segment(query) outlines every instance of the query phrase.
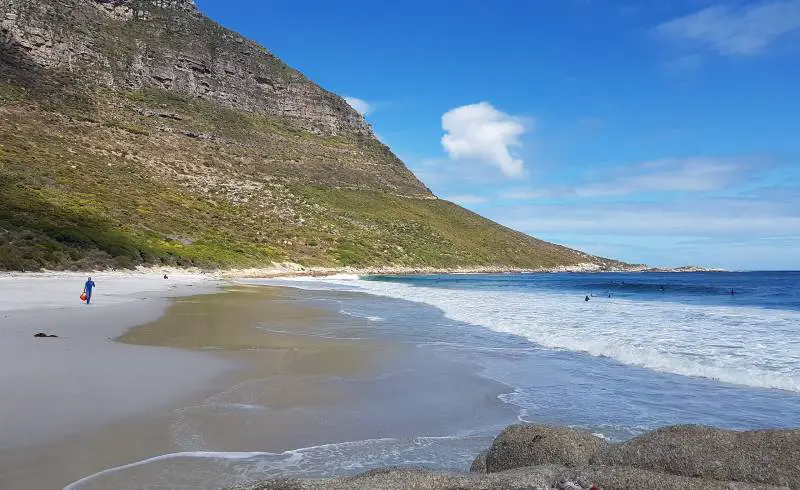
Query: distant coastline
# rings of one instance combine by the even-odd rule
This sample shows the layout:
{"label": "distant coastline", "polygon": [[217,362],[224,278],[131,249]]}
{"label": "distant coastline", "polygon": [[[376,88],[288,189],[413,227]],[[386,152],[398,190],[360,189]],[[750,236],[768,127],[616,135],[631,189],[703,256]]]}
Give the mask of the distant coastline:
{"label": "distant coastline", "polygon": [[729,272],[723,269],[698,266],[685,266],[670,268],[651,267],[646,265],[633,265],[621,267],[608,267],[592,263],[582,263],[574,265],[532,269],[518,268],[513,268],[502,266],[489,266],[454,268],[418,267],[398,267],[394,266],[361,268],[353,267],[305,267],[298,264],[288,263],[281,263],[270,268],[256,269],[235,269],[216,271],[224,278],[264,278],[304,276],[319,277],[342,274],[359,275],[406,275],[429,274],[493,274],[516,273],[622,273],[657,272],[661,273],[706,272]]}
{"label": "distant coastline", "polygon": [[151,274],[196,274],[228,280],[243,278],[317,277],[321,277],[344,274],[349,275],[412,275],[435,274],[480,274],[541,273],[683,273],[706,272],[730,272],[724,269],[699,266],[662,267],[652,267],[645,265],[633,265],[621,267],[609,267],[593,263],[582,263],[574,265],[532,269],[501,266],[486,266],[451,268],[387,266],[381,267],[308,267],[295,263],[274,263],[271,267],[240,269],[211,269],[147,266],[143,266],[132,269],[115,269],[76,271],[45,270],[37,271],[0,271],[0,277],[67,274],[104,273],[144,275]]}
{"label": "distant coastline", "polygon": [[726,269],[718,268],[714,268],[699,266],[679,266],[681,267],[667,268],[662,268],[656,267],[646,268],[640,272],[671,272],[675,273],[694,272],[732,272]]}

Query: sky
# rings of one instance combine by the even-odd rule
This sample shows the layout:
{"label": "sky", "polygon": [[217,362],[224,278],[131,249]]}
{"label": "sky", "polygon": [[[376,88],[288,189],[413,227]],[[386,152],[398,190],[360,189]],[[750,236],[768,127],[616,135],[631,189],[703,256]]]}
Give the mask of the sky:
{"label": "sky", "polygon": [[701,265],[737,270],[800,269],[800,0],[744,1],[669,0],[451,0],[299,2],[250,0],[196,0],[201,10],[216,21],[253,39],[327,89],[341,95],[372,124],[376,134],[441,198],[447,199],[522,232],[594,254],[658,266]]}

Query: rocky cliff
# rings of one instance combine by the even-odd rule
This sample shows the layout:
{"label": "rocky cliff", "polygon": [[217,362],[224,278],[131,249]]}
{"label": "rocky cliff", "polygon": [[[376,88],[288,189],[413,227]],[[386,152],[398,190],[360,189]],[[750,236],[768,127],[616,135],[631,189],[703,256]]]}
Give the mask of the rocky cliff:
{"label": "rocky cliff", "polygon": [[0,43],[5,61],[32,70],[43,68],[78,71],[108,87],[122,89],[160,88],[218,103],[227,107],[284,118],[304,129],[326,135],[348,134],[371,135],[371,128],[342,98],[319,87],[257,44],[221,27],[197,12],[193,0],[50,0],[45,2],[25,0],[3,0],[0,4]]}
{"label": "rocky cliff", "polygon": [[434,196],[372,132],[369,124],[340,97],[321,88],[262,47],[222,27],[200,13],[192,0],[0,0],[0,196],[0,269],[79,268],[163,263],[215,267],[265,266],[274,261],[292,261],[312,266],[455,268],[462,267],[540,268],[592,263],[604,268],[622,265],[551,244],[508,229]]}

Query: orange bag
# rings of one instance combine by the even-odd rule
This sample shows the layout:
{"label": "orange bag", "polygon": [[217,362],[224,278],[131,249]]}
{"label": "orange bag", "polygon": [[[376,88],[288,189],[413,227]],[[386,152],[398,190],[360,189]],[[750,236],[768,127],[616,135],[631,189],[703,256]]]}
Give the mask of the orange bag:
{"label": "orange bag", "polygon": [[80,295],[80,300],[85,302],[87,299],[87,295],[85,291]]}

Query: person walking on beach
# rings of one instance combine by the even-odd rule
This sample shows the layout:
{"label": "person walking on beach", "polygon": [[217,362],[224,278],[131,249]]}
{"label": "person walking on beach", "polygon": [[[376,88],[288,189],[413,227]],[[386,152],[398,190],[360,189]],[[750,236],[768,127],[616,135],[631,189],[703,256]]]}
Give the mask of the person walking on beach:
{"label": "person walking on beach", "polygon": [[92,295],[92,291],[95,286],[95,284],[91,277],[88,277],[88,278],[84,286],[84,292],[86,295],[86,300],[85,300],[87,305],[90,304],[91,297]]}

